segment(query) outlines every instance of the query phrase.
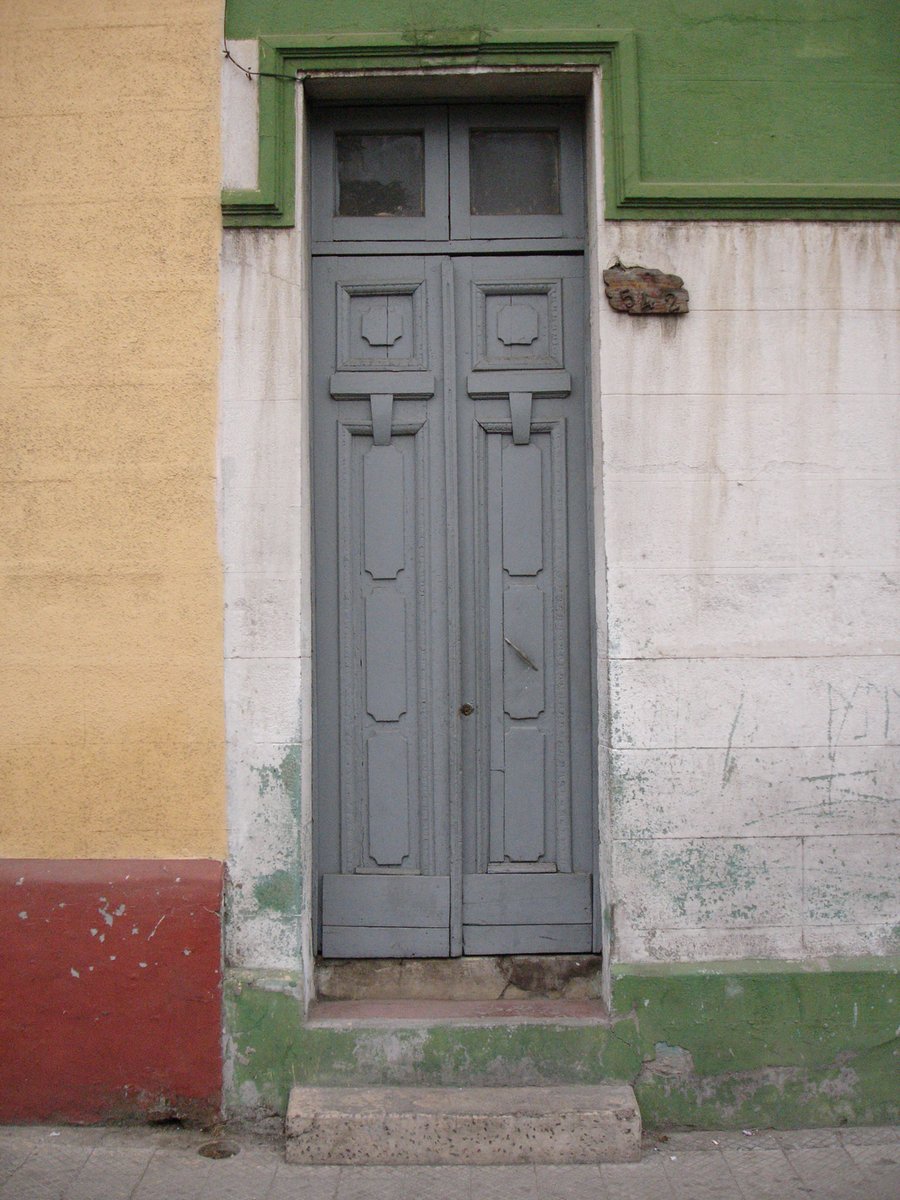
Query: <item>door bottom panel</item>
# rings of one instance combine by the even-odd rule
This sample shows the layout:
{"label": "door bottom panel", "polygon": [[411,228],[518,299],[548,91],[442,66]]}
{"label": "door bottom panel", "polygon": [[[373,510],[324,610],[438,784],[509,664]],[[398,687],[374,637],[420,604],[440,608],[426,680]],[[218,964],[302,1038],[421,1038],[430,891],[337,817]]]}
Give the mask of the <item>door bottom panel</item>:
{"label": "door bottom panel", "polygon": [[322,930],[322,953],[327,957],[345,958],[364,957],[441,957],[449,954],[449,927],[450,887],[449,876],[332,874],[323,876],[323,911],[328,915]]}
{"label": "door bottom panel", "polygon": [[575,954],[588,953],[592,950],[592,925],[529,925],[463,926],[463,953],[467,955]]}
{"label": "door bottom panel", "polygon": [[471,955],[569,953],[589,952],[592,947],[591,900],[591,876],[584,873],[570,874],[505,873],[488,875],[482,874],[463,876],[463,953]]}

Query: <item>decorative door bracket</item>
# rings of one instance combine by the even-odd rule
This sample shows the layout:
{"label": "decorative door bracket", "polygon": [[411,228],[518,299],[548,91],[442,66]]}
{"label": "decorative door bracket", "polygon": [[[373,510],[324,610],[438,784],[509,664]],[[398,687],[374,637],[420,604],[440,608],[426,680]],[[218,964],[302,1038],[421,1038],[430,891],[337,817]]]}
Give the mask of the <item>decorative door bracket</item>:
{"label": "decorative door bracket", "polygon": [[509,392],[509,399],[513,441],[516,445],[524,445],[530,442],[533,396],[532,392]]}
{"label": "decorative door bracket", "polygon": [[435,389],[434,376],[428,372],[345,371],[332,374],[330,382],[330,393],[334,400],[370,400],[373,444],[377,446],[390,445],[392,430],[394,400],[422,400],[432,398]]}
{"label": "decorative door bracket", "polygon": [[571,391],[571,378],[568,372],[561,370],[524,370],[520,371],[481,371],[470,373],[467,379],[467,392],[474,399],[508,397],[514,445],[525,445],[530,443],[533,401],[534,397],[559,398],[568,396]]}

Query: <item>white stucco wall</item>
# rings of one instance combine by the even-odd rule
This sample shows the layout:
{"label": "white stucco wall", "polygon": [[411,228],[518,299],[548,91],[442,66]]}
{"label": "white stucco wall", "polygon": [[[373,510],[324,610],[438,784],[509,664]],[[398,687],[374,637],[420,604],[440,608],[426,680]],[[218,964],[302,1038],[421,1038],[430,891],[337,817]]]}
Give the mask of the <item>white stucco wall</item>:
{"label": "white stucco wall", "polygon": [[[612,312],[600,295],[593,296],[595,469],[598,494],[598,593],[608,592],[609,659],[601,636],[601,675],[609,675],[610,784],[600,801],[608,837],[602,858],[613,958],[625,961],[867,954],[889,949],[896,926],[898,663],[898,294],[894,229],[886,223],[680,223],[599,221],[593,255],[601,268],[615,259],[681,273],[690,292],[691,312],[683,317],[637,318]],[[233,967],[291,971],[309,959],[311,618],[306,418],[304,229],[230,231],[225,234],[222,273],[221,532],[226,574],[226,661],[231,883],[227,954]],[[224,92],[225,160],[229,187],[253,185],[254,90],[235,80]]]}
{"label": "white stucco wall", "polygon": [[[312,623],[306,374],[307,288],[303,220],[294,230],[225,230],[223,241],[221,280],[220,464],[219,483],[220,536],[225,572],[224,640],[229,844],[225,954],[227,967],[299,976],[302,998],[311,988],[311,676]],[[256,186],[256,87],[227,62],[223,64],[223,170],[225,187]],[[253,70],[257,64],[255,42],[230,42],[235,59]],[[297,196],[305,193],[305,155],[297,155]],[[303,92],[298,87],[298,137],[304,137]]]}
{"label": "white stucco wall", "polygon": [[611,257],[680,273],[690,292],[690,315],[646,320],[603,311],[601,321],[603,480],[610,630],[613,954],[623,960],[852,955],[896,948],[900,674],[898,670],[898,533],[900,529],[896,238],[891,224],[784,222],[728,223],[605,223],[600,238]]}

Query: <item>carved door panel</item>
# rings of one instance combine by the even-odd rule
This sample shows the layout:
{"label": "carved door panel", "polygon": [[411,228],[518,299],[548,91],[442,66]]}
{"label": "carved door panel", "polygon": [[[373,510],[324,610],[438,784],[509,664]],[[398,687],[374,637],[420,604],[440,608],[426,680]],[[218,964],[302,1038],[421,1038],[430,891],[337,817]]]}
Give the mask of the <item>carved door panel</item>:
{"label": "carved door panel", "polygon": [[311,246],[313,257],[313,453],[315,608],[315,811],[320,949],[325,956],[427,956],[588,951],[593,947],[592,865],[594,854],[586,402],[583,365],[583,199],[580,113],[576,104],[544,103],[323,107],[311,124]]}
{"label": "carved door panel", "polygon": [[592,946],[591,866],[593,853],[590,654],[581,257],[468,257],[320,258],[315,265],[315,350],[316,778],[322,945],[325,956],[424,956],[588,951]]}
{"label": "carved door panel", "polygon": [[440,261],[434,258],[319,259],[314,273],[314,509],[316,590],[316,784],[323,954],[330,956],[440,956],[449,954],[450,857],[447,817],[448,774],[447,571],[443,413],[444,374],[441,347]]}
{"label": "carved door panel", "polygon": [[582,315],[583,278],[581,257],[466,258],[455,262],[459,384],[458,395],[462,628],[473,633],[462,640],[463,695],[473,697],[474,712],[463,726],[463,951],[470,954],[577,952],[592,949],[591,863],[593,853],[590,652]]}

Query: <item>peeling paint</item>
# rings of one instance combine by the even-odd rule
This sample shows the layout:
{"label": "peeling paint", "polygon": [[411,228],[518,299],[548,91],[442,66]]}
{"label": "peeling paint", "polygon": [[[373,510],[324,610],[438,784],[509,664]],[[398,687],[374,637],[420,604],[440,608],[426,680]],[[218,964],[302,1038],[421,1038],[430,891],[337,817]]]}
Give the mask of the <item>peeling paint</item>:
{"label": "peeling paint", "polygon": [[658,1042],[654,1045],[652,1058],[645,1059],[639,1078],[651,1078],[655,1076],[681,1076],[694,1074],[694,1062],[690,1052],[679,1046],[671,1046],[664,1042]]}
{"label": "peeling paint", "polygon": [[[221,930],[218,909],[222,883],[222,864],[201,860],[177,863],[183,880],[175,885],[172,860],[52,860],[35,863],[24,886],[13,887],[22,863],[8,859],[0,867],[0,936],[6,973],[12,984],[0,996],[0,1077],[16,1080],[16,1088],[0,1089],[0,1121],[40,1122],[52,1119],[85,1122],[139,1117],[166,1107],[175,1114],[215,1115],[220,1101],[221,1025]],[[131,934],[125,912],[142,918],[135,927],[155,931],[152,959],[137,959],[149,947]],[[30,920],[25,924],[16,913],[26,900]],[[113,921],[97,921],[98,903]],[[197,950],[188,959],[181,954],[184,946]]]}
{"label": "peeling paint", "polygon": [[896,982],[900,960],[835,960],[817,966],[771,962],[656,965],[614,969],[615,1014],[610,1020],[567,1026],[516,1024],[365,1027],[309,1025],[302,1020],[297,977],[236,971],[226,980],[226,1007],[231,1048],[228,1104],[233,1114],[248,1118],[283,1113],[291,1083],[464,1085],[625,1080],[634,1083],[647,1128],[779,1126],[891,1122],[899,1116],[893,1072],[896,1037]]}
{"label": "peeling paint", "polygon": [[259,778],[261,796],[276,790],[282,791],[289,797],[293,818],[299,821],[300,815],[301,761],[299,745],[294,744],[289,746],[279,763],[273,766],[256,766],[252,768]]}
{"label": "peeling paint", "polygon": [[300,885],[297,873],[282,868],[256,880],[253,890],[255,898],[260,906],[284,914],[295,914],[300,911],[301,900]]}

